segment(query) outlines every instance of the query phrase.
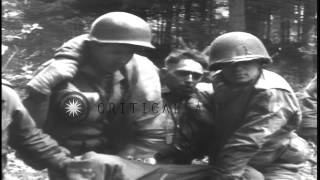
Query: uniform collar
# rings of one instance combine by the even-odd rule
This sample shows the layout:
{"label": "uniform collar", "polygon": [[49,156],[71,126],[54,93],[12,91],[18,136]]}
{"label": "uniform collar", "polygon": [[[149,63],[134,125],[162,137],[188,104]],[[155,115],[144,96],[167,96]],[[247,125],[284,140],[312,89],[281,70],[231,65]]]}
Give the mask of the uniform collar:
{"label": "uniform collar", "polygon": [[261,74],[259,78],[254,87],[257,89],[282,89],[293,93],[293,91],[291,87],[285,79],[279,75],[273,72],[263,69]]}

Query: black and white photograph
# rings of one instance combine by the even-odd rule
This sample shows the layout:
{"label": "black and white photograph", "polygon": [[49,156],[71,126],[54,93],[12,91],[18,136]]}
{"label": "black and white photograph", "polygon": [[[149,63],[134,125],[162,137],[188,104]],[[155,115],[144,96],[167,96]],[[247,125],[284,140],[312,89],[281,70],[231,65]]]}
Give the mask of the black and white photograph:
{"label": "black and white photograph", "polygon": [[7,180],[317,180],[317,16],[318,0],[21,0],[2,0],[2,91],[2,179]]}

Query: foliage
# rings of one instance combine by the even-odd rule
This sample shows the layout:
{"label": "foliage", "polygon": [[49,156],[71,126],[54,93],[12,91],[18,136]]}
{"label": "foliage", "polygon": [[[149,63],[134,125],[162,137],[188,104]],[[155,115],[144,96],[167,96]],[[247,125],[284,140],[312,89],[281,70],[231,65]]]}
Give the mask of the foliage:
{"label": "foliage", "polygon": [[5,168],[4,173],[6,178],[4,179],[13,180],[48,180],[47,170],[38,171],[33,169],[25,164],[24,162],[17,158],[16,158],[14,150],[7,155],[8,160],[6,170]]}
{"label": "foliage", "polygon": [[[10,48],[9,50],[3,57],[2,65],[5,65],[2,76],[4,76],[15,83],[22,85],[31,77],[35,68],[52,56],[56,48],[64,42],[72,37],[88,31],[91,23],[96,17],[106,12],[117,10],[130,12],[138,15],[147,20],[151,25],[154,34],[153,43],[157,47],[157,51],[151,51],[146,54],[157,64],[160,65],[171,49],[185,46],[202,50],[218,35],[228,31],[228,0],[202,0],[198,1],[192,0],[166,0],[162,1],[156,0],[139,0],[135,1],[127,0],[122,0],[118,1],[114,0],[107,1],[97,0],[92,1],[78,0],[36,0],[30,1],[26,0],[22,1],[16,0],[4,0],[2,3],[2,43]],[[316,47],[315,43],[316,35],[313,35],[310,41],[311,46],[299,46],[292,48],[291,43],[274,43],[271,38],[276,36],[266,36],[266,45],[272,55],[279,54],[276,59],[280,59],[284,62],[291,58],[287,55],[292,55],[294,59],[313,59],[309,52],[313,52]],[[292,0],[282,3],[280,1],[272,0],[273,4],[267,2],[253,3],[256,1],[247,0],[250,7],[257,9],[256,13],[261,14],[261,8],[268,9],[272,8],[270,12],[274,17],[272,24],[281,23],[281,19],[276,18],[278,13],[277,9],[289,7],[294,7],[292,3],[297,1]],[[280,27],[273,25],[270,33],[275,35],[281,33]],[[304,0],[302,4],[310,5],[315,0]],[[261,19],[257,22],[264,22],[266,19]],[[299,56],[293,55],[295,51]],[[294,15],[288,18],[296,18]]]}

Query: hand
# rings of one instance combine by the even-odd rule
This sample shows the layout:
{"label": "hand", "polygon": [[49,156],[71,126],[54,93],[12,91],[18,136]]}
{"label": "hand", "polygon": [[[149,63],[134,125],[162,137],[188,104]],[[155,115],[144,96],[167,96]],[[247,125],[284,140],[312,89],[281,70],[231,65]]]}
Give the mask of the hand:
{"label": "hand", "polygon": [[123,174],[123,164],[120,157],[116,156],[103,154],[99,154],[92,152],[88,152],[81,156],[75,157],[74,161],[67,164],[66,175],[68,180],[103,180],[107,179],[114,180],[126,180],[129,178],[125,178]]}
{"label": "hand", "polygon": [[102,164],[98,162],[90,160],[77,160],[67,163],[66,172],[66,174],[67,180],[104,180],[105,178],[106,170],[105,165],[103,162]]}
{"label": "hand", "polygon": [[88,160],[97,162],[103,164],[107,164],[113,166],[118,166],[123,167],[125,164],[124,160],[118,156],[111,155],[105,154],[99,154],[92,151],[91,151],[84,154],[80,157],[82,161],[83,160]]}
{"label": "hand", "polygon": [[47,64],[39,73],[35,75],[32,79],[27,85],[33,89],[44,94],[49,94],[51,93],[51,89],[57,85],[59,83],[65,80],[72,79],[75,75],[77,73],[78,67],[78,62],[74,60],[64,59],[61,59],[57,60],[49,60],[52,61],[45,64]]}
{"label": "hand", "polygon": [[66,148],[62,146],[59,146],[60,152],[64,153],[65,154],[67,155],[65,156],[71,156],[71,152]]}

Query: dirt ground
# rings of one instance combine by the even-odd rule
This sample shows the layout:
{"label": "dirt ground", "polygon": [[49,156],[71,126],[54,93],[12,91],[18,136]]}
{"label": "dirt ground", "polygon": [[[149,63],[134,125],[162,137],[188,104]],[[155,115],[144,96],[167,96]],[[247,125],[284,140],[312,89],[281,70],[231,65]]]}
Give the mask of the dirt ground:
{"label": "dirt ground", "polygon": [[7,180],[49,180],[47,174],[47,170],[38,171],[33,169],[25,164],[24,162],[17,158],[16,157],[14,151],[13,151],[7,155],[8,159],[7,166],[4,172],[5,176],[6,176]]}

